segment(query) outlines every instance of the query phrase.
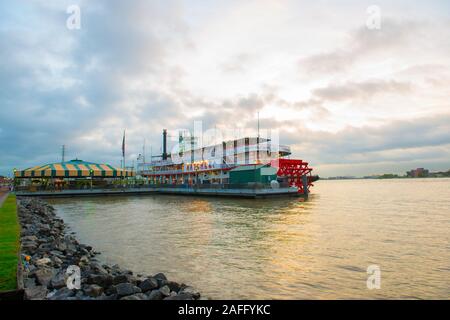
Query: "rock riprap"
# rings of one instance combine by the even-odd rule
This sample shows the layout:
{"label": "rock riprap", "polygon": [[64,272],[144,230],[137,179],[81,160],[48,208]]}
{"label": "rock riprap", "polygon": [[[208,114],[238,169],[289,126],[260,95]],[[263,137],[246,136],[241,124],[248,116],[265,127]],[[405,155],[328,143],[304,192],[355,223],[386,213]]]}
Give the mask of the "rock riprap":
{"label": "rock riprap", "polygon": [[[21,225],[21,256],[23,260],[23,268],[25,299],[76,300],[195,300],[200,298],[200,294],[190,286],[170,281],[161,273],[152,276],[134,275],[132,271],[123,269],[116,265],[101,264],[96,257],[99,253],[94,251],[92,247],[81,243],[71,234],[66,234],[66,226],[63,220],[56,215],[54,208],[39,198],[19,198],[18,203],[18,212]],[[67,271],[79,270],[79,287],[73,277],[73,273]]]}

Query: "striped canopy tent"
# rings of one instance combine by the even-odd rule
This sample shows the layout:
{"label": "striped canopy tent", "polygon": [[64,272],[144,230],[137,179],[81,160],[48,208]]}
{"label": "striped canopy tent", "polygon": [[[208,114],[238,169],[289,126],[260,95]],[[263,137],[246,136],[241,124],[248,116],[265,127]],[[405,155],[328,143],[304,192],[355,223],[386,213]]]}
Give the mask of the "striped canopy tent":
{"label": "striped canopy tent", "polygon": [[113,167],[107,164],[97,164],[76,159],[76,160],[38,166],[15,172],[15,177],[20,178],[71,178],[102,177],[106,178],[129,177],[135,176],[133,170],[127,170]]}

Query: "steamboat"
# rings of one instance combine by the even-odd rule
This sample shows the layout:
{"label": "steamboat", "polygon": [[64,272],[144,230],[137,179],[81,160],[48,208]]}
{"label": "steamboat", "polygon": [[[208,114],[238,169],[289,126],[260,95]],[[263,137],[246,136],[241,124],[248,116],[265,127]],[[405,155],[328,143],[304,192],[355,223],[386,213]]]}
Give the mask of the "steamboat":
{"label": "steamboat", "polygon": [[162,135],[162,151],[161,155],[151,156],[151,161],[138,163],[137,174],[147,180],[148,184],[162,192],[171,193],[260,197],[283,195],[307,197],[313,184],[319,177],[312,175],[312,169],[305,161],[298,159],[290,159],[291,151],[289,146],[276,143],[269,138],[255,137],[246,137],[224,141],[207,145],[198,142],[198,137],[186,136],[179,132],[178,142],[171,152],[168,152],[168,134],[165,128]]}

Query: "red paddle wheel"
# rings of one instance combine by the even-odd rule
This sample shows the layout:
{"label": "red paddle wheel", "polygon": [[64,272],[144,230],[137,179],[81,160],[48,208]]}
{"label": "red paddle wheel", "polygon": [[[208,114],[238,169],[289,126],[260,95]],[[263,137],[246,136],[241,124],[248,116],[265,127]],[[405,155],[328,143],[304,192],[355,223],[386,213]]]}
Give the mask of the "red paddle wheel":
{"label": "red paddle wheel", "polygon": [[[289,185],[293,186],[298,188],[298,192],[305,195],[304,184],[306,183],[308,191],[306,190],[309,194],[309,188],[314,185],[312,184],[313,180],[311,173],[313,169],[308,167],[308,163],[301,160],[293,159],[279,159],[271,162],[271,166],[278,168],[277,176],[282,177],[287,177]],[[306,180],[304,183],[303,178],[305,176]]]}

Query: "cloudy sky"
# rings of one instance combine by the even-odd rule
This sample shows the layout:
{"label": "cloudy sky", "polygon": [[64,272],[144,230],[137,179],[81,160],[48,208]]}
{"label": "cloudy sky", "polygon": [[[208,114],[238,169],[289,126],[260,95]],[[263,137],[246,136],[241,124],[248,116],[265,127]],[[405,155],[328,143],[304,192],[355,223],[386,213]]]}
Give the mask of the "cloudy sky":
{"label": "cloudy sky", "polygon": [[[120,165],[122,130],[127,129],[127,161],[136,160],[145,138],[148,152],[151,144],[154,154],[160,150],[160,135],[163,128],[171,130],[191,127],[194,120],[202,120],[204,127],[256,129],[256,115],[259,109],[262,128],[279,129],[281,142],[291,145],[295,157],[308,160],[320,176],[377,174],[387,172],[404,173],[407,169],[422,166],[435,170],[450,170],[450,1],[268,1],[264,0],[182,1],[116,1],[106,0],[34,1],[0,0],[0,174],[9,174],[14,167],[21,168],[60,160],[61,145],[66,144],[68,157]],[[81,12],[81,29],[71,29],[66,26],[68,6],[79,5]],[[366,9],[375,4],[381,11],[380,29],[367,28],[366,23],[370,16]]]}

